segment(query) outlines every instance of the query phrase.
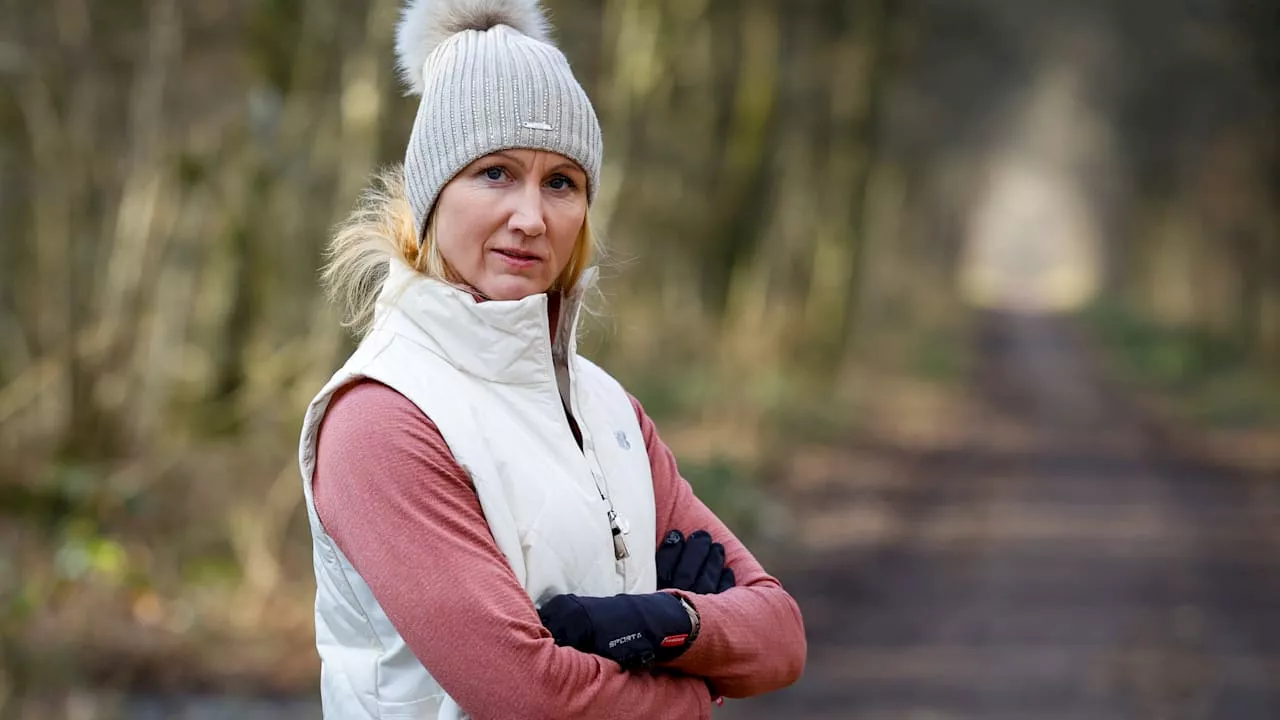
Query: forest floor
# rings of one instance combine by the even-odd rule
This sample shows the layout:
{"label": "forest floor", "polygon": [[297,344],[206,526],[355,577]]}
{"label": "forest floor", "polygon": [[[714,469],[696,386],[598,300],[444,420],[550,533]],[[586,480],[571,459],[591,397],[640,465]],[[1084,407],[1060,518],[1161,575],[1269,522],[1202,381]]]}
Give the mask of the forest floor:
{"label": "forest floor", "polygon": [[728,704],[720,716],[742,720],[767,717],[920,720],[1172,720],[1226,717],[1245,720],[1280,717],[1280,462],[1280,438],[1206,432],[1172,419],[1165,404],[1121,384],[1079,327],[1065,320],[989,315],[978,326],[970,400],[949,441],[922,451],[888,439],[863,438],[847,446],[800,454],[777,491],[793,522],[789,534],[757,551],[797,598],[805,614],[809,641],[808,667],[802,681],[782,692]]}

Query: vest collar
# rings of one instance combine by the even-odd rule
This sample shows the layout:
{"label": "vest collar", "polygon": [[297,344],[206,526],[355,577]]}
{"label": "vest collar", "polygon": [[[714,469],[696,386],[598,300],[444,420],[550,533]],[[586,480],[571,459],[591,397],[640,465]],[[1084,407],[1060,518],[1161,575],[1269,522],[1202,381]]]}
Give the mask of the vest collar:
{"label": "vest collar", "polygon": [[597,271],[594,267],[585,271],[577,286],[561,298],[556,337],[552,342],[548,293],[541,293],[510,301],[491,300],[479,301],[470,293],[419,273],[401,261],[393,258],[379,298],[375,327],[390,328],[411,338],[461,371],[489,381],[516,384],[555,381],[555,363],[570,358],[577,352],[577,329],[583,297],[596,281]]}

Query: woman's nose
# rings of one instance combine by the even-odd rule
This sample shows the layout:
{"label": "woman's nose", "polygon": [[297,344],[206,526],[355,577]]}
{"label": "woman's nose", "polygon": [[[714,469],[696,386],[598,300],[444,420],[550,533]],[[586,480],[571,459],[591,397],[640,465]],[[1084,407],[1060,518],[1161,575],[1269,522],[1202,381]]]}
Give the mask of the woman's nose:
{"label": "woman's nose", "polygon": [[515,200],[515,207],[508,224],[510,229],[520,232],[526,236],[535,237],[543,235],[546,231],[542,194],[540,186],[535,184],[531,187],[527,186],[521,186],[518,192],[518,196]]}

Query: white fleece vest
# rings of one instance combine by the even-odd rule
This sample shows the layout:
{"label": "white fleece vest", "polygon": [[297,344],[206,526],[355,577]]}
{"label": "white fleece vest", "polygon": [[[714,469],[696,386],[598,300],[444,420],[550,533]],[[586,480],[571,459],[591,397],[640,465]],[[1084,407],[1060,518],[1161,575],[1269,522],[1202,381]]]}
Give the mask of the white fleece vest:
{"label": "white fleece vest", "polygon": [[[313,561],[317,587],[315,613],[324,716],[331,719],[450,720],[467,717],[410,651],[356,570],[325,531],[316,514],[311,485],[319,424],[335,390],[360,378],[370,378],[390,386],[413,402],[437,425],[457,462],[468,471],[496,542],[536,607],[561,592],[598,596],[655,591],[654,559],[655,513],[651,471],[635,411],[622,387],[604,371],[576,354],[576,328],[582,291],[592,276],[563,301],[555,344],[551,342],[546,294],[515,301],[476,302],[470,295],[419,275],[399,263],[392,263],[373,330],[308,406],[300,441],[300,465],[313,542]],[[617,561],[608,515],[611,500],[631,556]],[[570,407],[582,433],[582,448],[578,447],[562,408],[560,383],[566,383]],[[512,678],[507,682],[538,682],[533,678]]]}

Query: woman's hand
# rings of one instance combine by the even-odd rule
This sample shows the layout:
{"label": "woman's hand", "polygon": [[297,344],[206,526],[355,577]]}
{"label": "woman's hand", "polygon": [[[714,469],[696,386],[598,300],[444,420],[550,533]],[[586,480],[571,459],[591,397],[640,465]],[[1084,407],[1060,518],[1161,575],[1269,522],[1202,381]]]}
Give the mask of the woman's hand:
{"label": "woman's hand", "polygon": [[[696,635],[697,613],[681,598],[666,591],[647,594],[588,597],[567,594],[554,597],[539,610],[539,616],[558,644],[610,659],[631,670],[673,660],[686,650]],[[657,586],[659,590],[682,590],[694,594],[715,594],[732,587],[735,580],[732,570],[725,567],[725,553],[722,544],[713,542],[710,534],[703,530],[695,531],[687,539],[676,529],[665,537],[656,554]]]}
{"label": "woman's hand", "polygon": [[656,552],[657,588],[682,590],[697,594],[716,594],[735,586],[735,577],[732,569],[725,567],[725,551],[722,545],[713,541],[711,535],[705,530],[695,531],[686,539],[679,530],[672,530],[666,536]]}
{"label": "woman's hand", "polygon": [[590,597],[564,594],[553,597],[538,612],[543,625],[551,632],[557,644],[613,660],[626,669],[639,669],[673,660],[687,649],[693,629],[693,618],[682,599],[670,593],[658,592],[647,594],[621,594],[609,597]]}

